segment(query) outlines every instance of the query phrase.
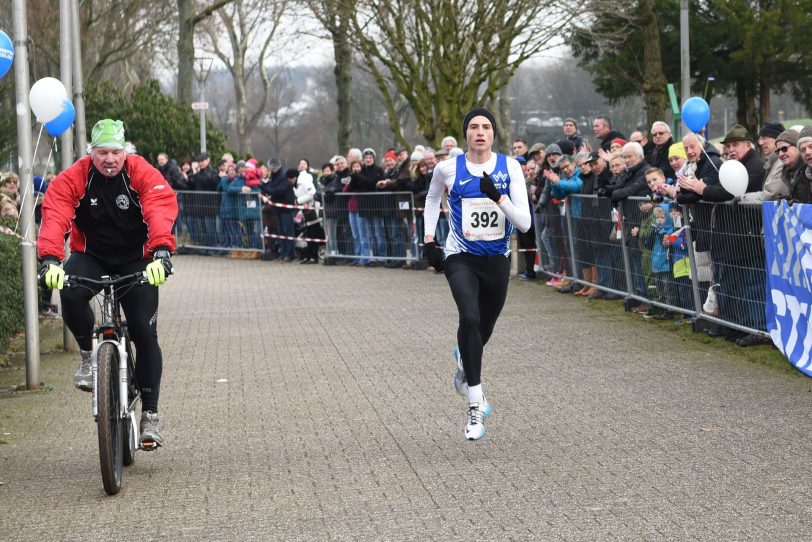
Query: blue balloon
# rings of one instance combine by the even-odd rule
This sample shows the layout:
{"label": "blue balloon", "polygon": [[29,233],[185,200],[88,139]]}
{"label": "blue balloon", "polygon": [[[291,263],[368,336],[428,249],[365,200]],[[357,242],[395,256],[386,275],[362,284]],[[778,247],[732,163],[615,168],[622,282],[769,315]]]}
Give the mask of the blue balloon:
{"label": "blue balloon", "polygon": [[701,132],[708,123],[710,116],[710,108],[707,102],[703,99],[699,97],[691,97],[684,102],[682,107],[681,114],[682,119],[685,124],[692,132],[697,133]]}
{"label": "blue balloon", "polygon": [[12,41],[8,35],[4,31],[0,30],[0,78],[2,78],[9,70],[13,62],[14,56],[14,49]]}
{"label": "blue balloon", "polygon": [[45,124],[46,131],[54,137],[57,137],[61,135],[71,127],[75,119],[75,110],[74,106],[70,100],[67,100],[61,113],[56,118]]}

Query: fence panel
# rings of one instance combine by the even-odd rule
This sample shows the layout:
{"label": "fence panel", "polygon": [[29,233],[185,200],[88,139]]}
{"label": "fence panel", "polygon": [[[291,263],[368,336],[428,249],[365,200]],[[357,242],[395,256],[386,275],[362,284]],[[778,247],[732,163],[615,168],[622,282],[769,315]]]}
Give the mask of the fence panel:
{"label": "fence panel", "polygon": [[414,194],[410,192],[359,192],[347,193],[324,194],[325,231],[327,240],[326,258],[351,259],[358,264],[369,265],[385,263],[391,266],[409,263],[419,259],[418,234],[418,226],[414,203]]}
{"label": "fence panel", "polygon": [[[667,310],[692,315],[746,332],[766,335],[765,308],[765,257],[760,203],[700,203],[686,207],[666,202],[653,202],[647,198],[628,198],[615,207],[609,199],[592,196],[572,195],[567,209],[568,238],[574,269],[584,275],[583,280],[574,273],[567,278]],[[597,285],[590,270],[594,266],[598,267]]]}
{"label": "fence panel", "polygon": [[179,213],[175,225],[175,233],[179,248],[191,249],[211,252],[252,251],[263,251],[261,203],[257,192],[231,194],[211,191],[177,191]]}

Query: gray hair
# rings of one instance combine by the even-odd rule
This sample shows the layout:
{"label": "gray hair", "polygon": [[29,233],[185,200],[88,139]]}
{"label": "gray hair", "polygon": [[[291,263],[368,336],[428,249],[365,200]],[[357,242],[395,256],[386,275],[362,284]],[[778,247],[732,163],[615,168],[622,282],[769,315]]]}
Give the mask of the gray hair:
{"label": "gray hair", "polygon": [[637,142],[629,142],[624,145],[622,149],[622,153],[625,153],[630,150],[634,152],[638,157],[642,159],[645,155],[642,146]]}
{"label": "gray hair", "polygon": [[699,134],[693,133],[689,133],[682,137],[683,144],[686,141],[691,138],[695,138],[697,142],[698,142],[700,146],[704,147],[706,142],[704,138],[704,137]]}
{"label": "gray hair", "polygon": [[561,168],[564,164],[571,163],[575,163],[574,159],[572,156],[568,155],[562,155],[559,159],[556,165]]}
{"label": "gray hair", "polygon": [[441,147],[445,147],[446,143],[449,142],[453,143],[453,147],[457,147],[457,139],[452,136],[448,136],[444,137],[441,143]]}
{"label": "gray hair", "polygon": [[669,134],[671,134],[671,127],[666,122],[662,121],[656,121],[652,124],[651,129],[652,134],[655,130],[655,129],[659,127],[663,129]]}
{"label": "gray hair", "polygon": [[574,160],[576,164],[580,167],[585,161],[589,159],[591,153],[587,152],[579,152],[574,156]]}

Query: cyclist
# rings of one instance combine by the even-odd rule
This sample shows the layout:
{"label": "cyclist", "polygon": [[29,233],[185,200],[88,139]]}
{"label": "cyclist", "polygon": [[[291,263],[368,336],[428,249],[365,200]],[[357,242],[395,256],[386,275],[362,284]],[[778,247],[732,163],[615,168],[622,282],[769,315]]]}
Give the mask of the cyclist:
{"label": "cyclist", "polygon": [[[477,440],[485,436],[485,420],[492,410],[483,393],[480,378],[483,347],[489,340],[506,298],[510,269],[510,237],[515,226],[524,233],[531,227],[531,220],[524,177],[520,164],[514,159],[492,152],[495,120],[492,114],[484,108],[475,108],[464,116],[463,129],[468,148],[466,153],[439,163],[434,170],[425,205],[425,255],[435,269],[445,268],[445,274],[459,312],[458,345],[454,352],[457,364],[454,382],[458,392],[469,400],[465,437],[470,440]],[[445,258],[434,240],[434,234],[439,215],[441,194],[448,189],[450,233],[444,248]]]}
{"label": "cyclist", "polygon": [[[93,382],[91,366],[92,332],[94,317],[89,301],[97,293],[84,288],[62,290],[65,273],[96,279],[104,275],[124,275],[146,270],[149,284],[120,290],[120,300],[137,353],[136,376],[142,395],[141,444],[148,450],[162,445],[158,407],[158,402],[163,360],[157,337],[158,288],[172,269],[170,257],[176,246],[172,230],[178,211],[176,195],[160,173],[142,157],[126,152],[123,122],[105,118],[93,126],[90,155],[81,158],[52,181],[42,206],[42,225],[37,244],[41,275],[47,287],[60,289],[64,322],[75,337],[81,350],[80,365],[73,378],[76,389],[92,391]],[[69,231],[71,253],[62,270],[60,265],[64,257],[64,238]]]}

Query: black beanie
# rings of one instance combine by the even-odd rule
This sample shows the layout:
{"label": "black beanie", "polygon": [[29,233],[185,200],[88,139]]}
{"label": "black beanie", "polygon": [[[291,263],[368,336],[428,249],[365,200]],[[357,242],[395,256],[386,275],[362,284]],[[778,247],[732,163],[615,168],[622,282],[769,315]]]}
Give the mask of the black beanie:
{"label": "black beanie", "polygon": [[495,119],[491,112],[484,108],[474,108],[467,113],[464,118],[463,125],[463,138],[467,132],[467,128],[471,119],[477,116],[484,116],[490,121],[495,133]]}
{"label": "black beanie", "polygon": [[762,127],[758,135],[761,136],[776,138],[783,132],[785,131],[784,125],[780,123],[774,123],[766,122]]}
{"label": "black beanie", "polygon": [[297,178],[299,174],[298,170],[296,169],[291,168],[286,171],[286,178]]}

